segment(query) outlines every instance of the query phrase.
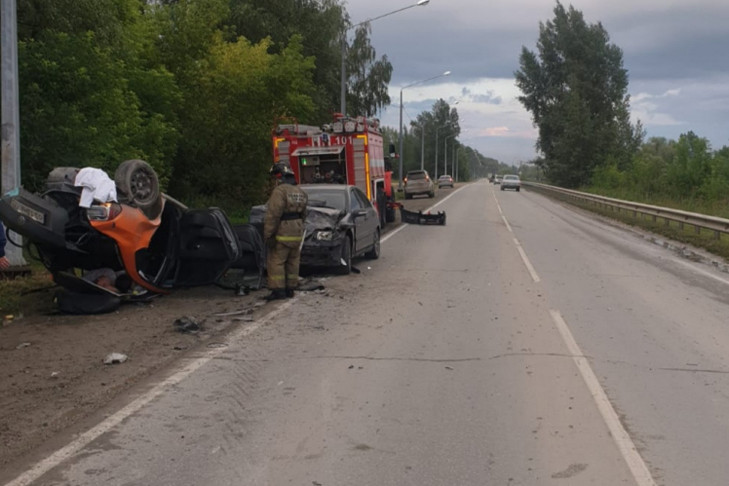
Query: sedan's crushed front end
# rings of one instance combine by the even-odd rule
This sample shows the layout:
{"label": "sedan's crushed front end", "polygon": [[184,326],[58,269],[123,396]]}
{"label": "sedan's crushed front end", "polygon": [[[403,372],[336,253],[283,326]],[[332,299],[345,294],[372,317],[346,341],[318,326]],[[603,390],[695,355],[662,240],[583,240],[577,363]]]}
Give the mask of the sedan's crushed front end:
{"label": "sedan's crushed front end", "polygon": [[322,207],[309,207],[305,224],[306,232],[301,254],[301,265],[308,267],[329,267],[341,265],[342,246],[346,241],[347,230],[352,227],[352,222],[339,210]]}

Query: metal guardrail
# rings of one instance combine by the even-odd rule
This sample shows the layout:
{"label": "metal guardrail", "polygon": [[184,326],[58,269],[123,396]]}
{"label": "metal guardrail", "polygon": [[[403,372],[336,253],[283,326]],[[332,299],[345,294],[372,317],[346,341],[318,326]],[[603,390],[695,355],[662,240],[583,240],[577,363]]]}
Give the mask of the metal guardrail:
{"label": "metal guardrail", "polygon": [[633,212],[633,217],[650,216],[655,223],[659,218],[665,221],[666,226],[672,221],[678,223],[680,229],[683,229],[684,224],[689,224],[695,228],[698,235],[702,229],[712,231],[716,240],[721,239],[721,234],[729,234],[729,219],[722,218],[679,210],[622,200],[581,192],[533,182],[522,181],[522,185],[541,192],[556,194],[565,199],[570,199],[584,203],[590,203],[603,208],[618,212],[623,211]]}

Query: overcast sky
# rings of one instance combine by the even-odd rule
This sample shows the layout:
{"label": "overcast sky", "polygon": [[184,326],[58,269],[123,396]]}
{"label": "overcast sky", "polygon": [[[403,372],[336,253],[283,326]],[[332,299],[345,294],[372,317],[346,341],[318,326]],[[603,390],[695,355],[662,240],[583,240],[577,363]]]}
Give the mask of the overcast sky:
{"label": "overcast sky", "polygon": [[[536,52],[539,23],[554,19],[555,0],[430,0],[429,4],[408,9],[372,22],[371,42],[379,57],[386,54],[394,69],[390,87],[392,104],[380,114],[384,125],[398,128],[401,87],[451,71],[451,75],[403,89],[403,123],[407,126],[419,113],[430,110],[437,99],[442,98],[458,109],[462,132],[459,140],[487,155],[509,164],[529,161],[536,156],[534,145],[537,134],[530,117],[516,98],[521,94],[514,82],[522,46]],[[589,24],[601,23],[610,36],[610,42],[622,48],[624,67],[628,70],[633,122],[640,119],[649,137],[676,139],[689,130],[709,140],[714,151],[729,144],[729,0],[576,0],[562,2],[566,9],[571,5],[581,12]],[[346,7],[354,24],[414,4],[418,0],[347,0]]]}

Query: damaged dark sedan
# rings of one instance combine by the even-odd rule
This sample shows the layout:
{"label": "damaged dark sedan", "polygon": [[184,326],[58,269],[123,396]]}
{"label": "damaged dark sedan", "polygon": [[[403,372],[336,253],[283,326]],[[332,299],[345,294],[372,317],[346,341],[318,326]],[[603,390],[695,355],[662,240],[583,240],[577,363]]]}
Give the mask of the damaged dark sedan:
{"label": "damaged dark sedan", "polygon": [[[327,267],[339,274],[349,274],[352,270],[352,259],[361,256],[376,260],[380,255],[380,221],[377,211],[361,190],[354,186],[339,184],[309,184],[300,186],[309,196],[306,221],[306,231],[301,254],[301,266],[311,268]],[[262,229],[265,206],[257,206],[252,209],[250,221],[255,225]]]}

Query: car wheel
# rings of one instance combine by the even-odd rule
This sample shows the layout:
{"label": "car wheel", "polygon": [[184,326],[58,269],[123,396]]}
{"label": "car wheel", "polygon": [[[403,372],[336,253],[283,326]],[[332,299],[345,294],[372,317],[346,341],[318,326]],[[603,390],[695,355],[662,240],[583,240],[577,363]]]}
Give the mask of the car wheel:
{"label": "car wheel", "polygon": [[378,259],[380,255],[381,248],[380,237],[380,229],[376,229],[372,248],[369,252],[364,255],[370,259]]}
{"label": "car wheel", "polygon": [[119,194],[120,200],[129,204],[143,210],[161,208],[161,195],[158,178],[155,172],[147,162],[137,159],[123,161],[116,170],[114,178]]}
{"label": "car wheel", "polygon": [[435,196],[435,192],[433,191],[429,193],[428,196],[429,198],[433,198]]}
{"label": "car wheel", "polygon": [[503,186],[501,186],[500,190],[503,191],[505,190]]}
{"label": "car wheel", "polygon": [[339,266],[336,267],[336,273],[340,275],[346,275],[351,273],[352,263],[352,241],[350,236],[346,236],[341,247],[340,260]]}
{"label": "car wheel", "polygon": [[405,197],[407,199],[411,199],[412,197],[412,195],[411,194],[407,194],[406,192]]}
{"label": "car wheel", "polygon": [[516,189],[517,192],[520,192],[520,188],[518,186]]}

